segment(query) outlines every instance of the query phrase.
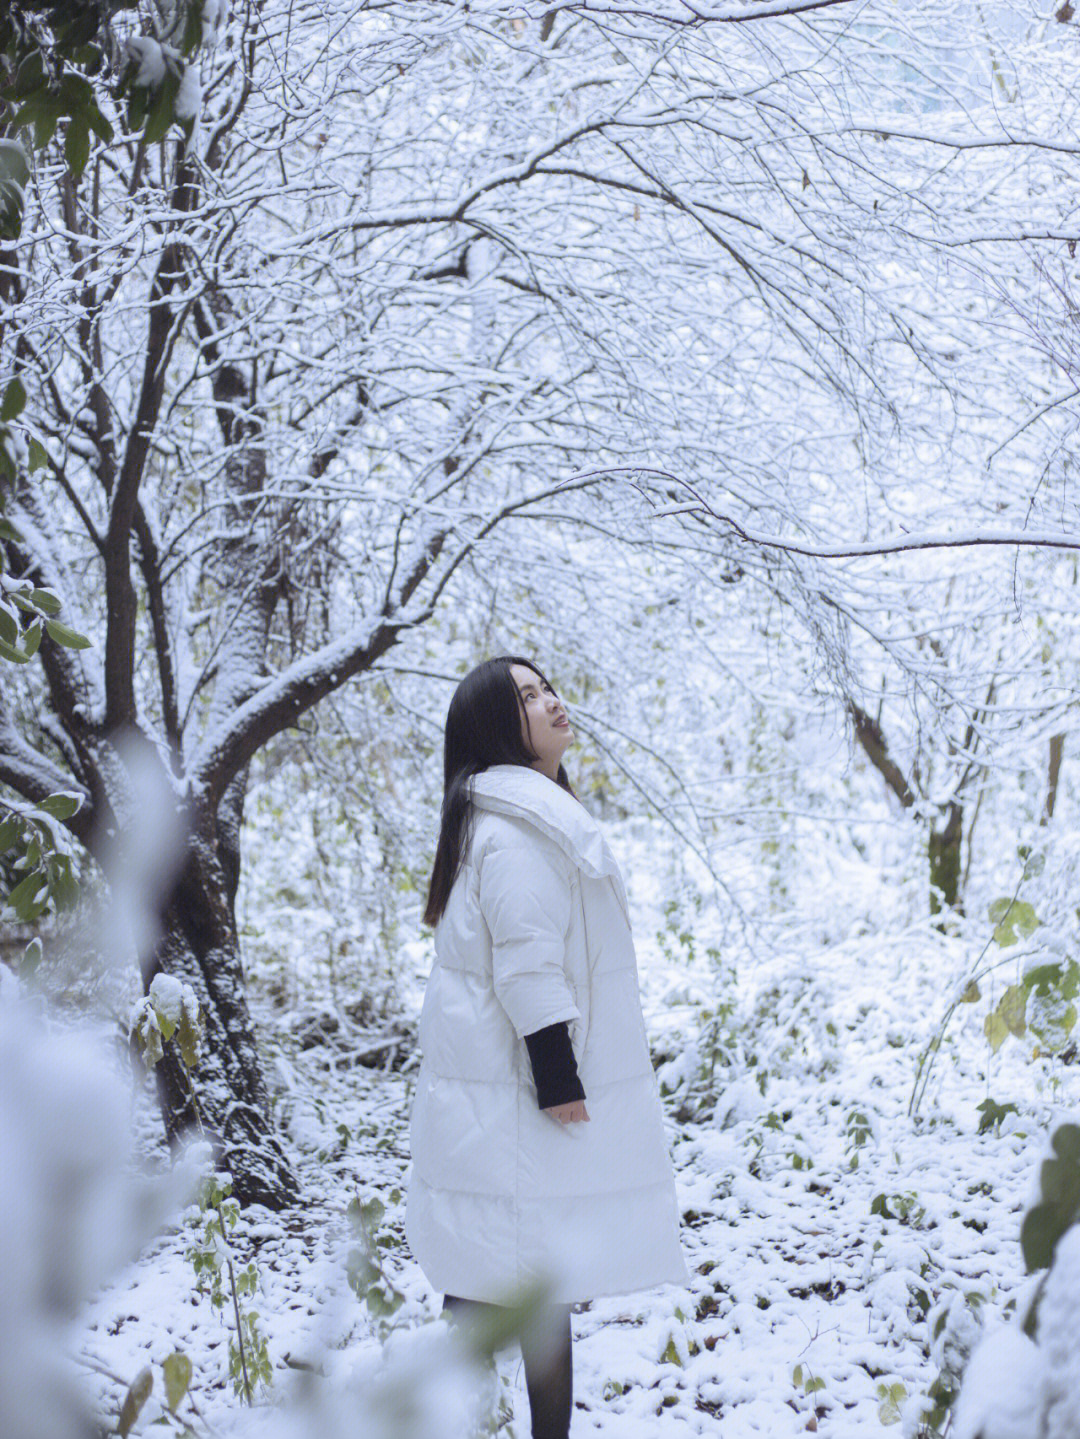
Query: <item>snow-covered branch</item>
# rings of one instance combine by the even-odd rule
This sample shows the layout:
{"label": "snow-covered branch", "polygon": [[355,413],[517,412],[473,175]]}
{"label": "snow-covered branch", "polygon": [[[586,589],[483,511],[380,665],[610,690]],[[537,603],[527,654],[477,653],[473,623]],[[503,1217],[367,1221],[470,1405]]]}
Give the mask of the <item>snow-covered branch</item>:
{"label": "snow-covered branch", "polygon": [[[562,483],[567,485],[613,477],[623,478],[643,495],[648,505],[648,519],[654,520],[682,515],[707,516],[748,544],[799,556],[826,560],[871,557],[915,551],[988,547],[1020,547],[1080,551],[1080,531],[1073,533],[1027,529],[994,530],[989,528],[957,529],[945,533],[913,532],[886,539],[824,545],[787,538],[755,529],[727,513],[714,508],[694,485],[670,472],[642,467],[626,467],[579,472]],[[686,490],[693,497],[687,501],[658,505],[650,489],[657,481]],[[642,487],[635,484],[635,476],[646,482]]]}

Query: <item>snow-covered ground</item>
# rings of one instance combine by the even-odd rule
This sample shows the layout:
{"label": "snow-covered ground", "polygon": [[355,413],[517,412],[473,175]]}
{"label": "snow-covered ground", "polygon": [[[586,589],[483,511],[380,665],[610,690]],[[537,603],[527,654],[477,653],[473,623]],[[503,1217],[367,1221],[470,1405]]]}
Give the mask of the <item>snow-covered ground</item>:
{"label": "snow-covered ground", "polygon": [[[982,1031],[988,1001],[960,1006],[947,1029],[918,1118],[907,1114],[916,1066],[971,958],[964,941],[940,936],[925,924],[849,934],[779,926],[751,948],[740,939],[738,977],[707,916],[663,912],[664,881],[638,880],[636,925],[646,1016],[667,1104],[691,1285],[594,1301],[575,1312],[575,1432],[631,1439],[680,1433],[866,1435],[887,1424],[914,1435],[926,1393],[950,1389],[981,1326],[1005,1316],[1029,1294],[1018,1232],[1053,1115],[1077,1101],[1076,1069],[1011,1039],[993,1056]],[[360,1043],[345,1025],[301,1050],[297,1014],[265,1009],[261,1022],[278,1114],[296,1154],[304,1188],[303,1204],[283,1214],[247,1209],[232,1236],[238,1262],[257,1265],[257,1312],[275,1374],[259,1403],[312,1403],[311,1394],[344,1386],[360,1414],[377,1385],[383,1342],[399,1367],[424,1351],[440,1306],[402,1238],[409,1107],[417,1057],[405,1039],[388,1071],[354,1063]],[[242,1416],[228,1381],[228,1324],[197,1291],[187,1251],[199,1232],[192,1212],[93,1299],[80,1321],[74,1345],[94,1369],[98,1403],[115,1415],[123,1381],[180,1349],[193,1361],[192,1408],[179,1409],[198,1431],[256,1432],[266,1408]],[[346,1260],[357,1241],[345,1214],[351,1200],[375,1197],[385,1206],[376,1237],[386,1281],[404,1300],[390,1317],[373,1316],[347,1285]],[[528,1411],[518,1350],[511,1346],[498,1357],[506,1434],[528,1435]],[[981,1136],[977,1105],[988,1097],[1017,1107]],[[705,1084],[707,1017],[720,1007],[713,1034],[715,1085]],[[133,1432],[146,1432],[163,1407],[160,1381]],[[409,950],[420,986],[426,948]],[[436,1382],[421,1363],[416,1384]]]}

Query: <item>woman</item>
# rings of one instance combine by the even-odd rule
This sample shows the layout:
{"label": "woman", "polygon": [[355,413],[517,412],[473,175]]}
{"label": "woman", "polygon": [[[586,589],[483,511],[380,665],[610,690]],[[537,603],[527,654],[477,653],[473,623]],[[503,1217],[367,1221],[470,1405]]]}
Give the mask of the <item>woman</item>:
{"label": "woman", "polygon": [[526,1285],[547,1282],[557,1340],[554,1355],[522,1338],[534,1439],[566,1439],[571,1414],[571,1303],[689,1279],[679,1244],[677,1202],[641,1009],[634,949],[621,874],[597,822],[575,798],[561,760],[574,737],[564,706],[537,667],[519,656],[503,656],[478,665],[461,681],[450,703],[445,734],[442,821],[424,919],[435,926],[435,960],[419,1020],[422,1057],[412,1115],[412,1168],[407,1197],[406,1235],[421,1268],[452,1311],[508,1302]]}

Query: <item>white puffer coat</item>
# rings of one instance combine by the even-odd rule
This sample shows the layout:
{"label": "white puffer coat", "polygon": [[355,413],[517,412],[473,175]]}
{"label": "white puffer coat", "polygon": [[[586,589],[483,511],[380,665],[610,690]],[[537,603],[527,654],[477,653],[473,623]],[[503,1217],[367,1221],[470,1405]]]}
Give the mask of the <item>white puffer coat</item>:
{"label": "white puffer coat", "polygon": [[[412,1166],[407,1195],[406,1235],[414,1255],[435,1290],[498,1303],[527,1282],[548,1278],[553,1302],[573,1302],[689,1280],[679,1241],[679,1213],[640,1003],[636,961],[622,877],[598,823],[579,802],[548,777],[523,765],[496,765],[474,778],[472,842],[435,933],[436,961],[428,981],[420,1021],[421,1062],[412,1114]],[[567,1019],[590,1120],[564,1125],[540,1110],[523,1035]]]}

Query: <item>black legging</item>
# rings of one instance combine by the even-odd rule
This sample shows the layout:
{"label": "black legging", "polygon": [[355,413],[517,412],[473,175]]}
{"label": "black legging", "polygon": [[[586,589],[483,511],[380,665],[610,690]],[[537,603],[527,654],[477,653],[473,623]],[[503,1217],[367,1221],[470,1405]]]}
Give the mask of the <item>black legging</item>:
{"label": "black legging", "polygon": [[[550,1345],[538,1342],[534,1332],[519,1334],[532,1422],[532,1439],[568,1439],[572,1406],[572,1335],[569,1305],[552,1305],[544,1315],[549,1321],[548,1325],[539,1324],[535,1327],[555,1336],[553,1353]],[[444,1298],[443,1309],[477,1316],[496,1307],[487,1303],[447,1294]]]}

